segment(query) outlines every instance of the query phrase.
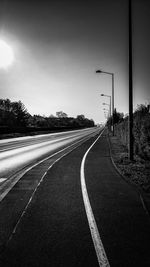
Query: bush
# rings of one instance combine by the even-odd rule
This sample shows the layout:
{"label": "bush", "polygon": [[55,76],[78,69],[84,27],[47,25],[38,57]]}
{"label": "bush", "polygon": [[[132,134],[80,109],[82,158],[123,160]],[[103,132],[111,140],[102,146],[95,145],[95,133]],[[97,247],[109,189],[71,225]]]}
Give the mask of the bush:
{"label": "bush", "polygon": [[[142,105],[140,105],[134,113],[133,118],[133,125],[134,145],[134,153],[142,158],[146,159],[150,159],[150,121],[149,104],[148,106]],[[122,122],[115,125],[115,133],[120,139],[124,145],[128,146],[128,117],[126,117]]]}

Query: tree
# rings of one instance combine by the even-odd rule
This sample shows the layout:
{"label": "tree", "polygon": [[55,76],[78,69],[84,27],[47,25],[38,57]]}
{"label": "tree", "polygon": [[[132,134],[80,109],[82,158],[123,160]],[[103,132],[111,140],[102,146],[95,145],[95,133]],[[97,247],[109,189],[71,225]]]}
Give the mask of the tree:
{"label": "tree", "polygon": [[67,118],[69,116],[67,114],[62,111],[58,111],[57,113],[56,111],[56,116],[59,118]]}
{"label": "tree", "polygon": [[83,121],[85,118],[85,117],[82,113],[81,115],[77,115],[77,120]]}
{"label": "tree", "polygon": [[17,102],[12,102],[8,99],[0,99],[0,111],[1,125],[7,126],[9,127],[26,126],[27,126],[28,122],[29,114],[26,109],[24,105],[21,101]]}
{"label": "tree", "polygon": [[94,121],[92,120],[90,120],[86,118],[85,117],[82,113],[81,115],[78,115],[76,119],[77,123],[79,127],[93,127],[94,125]]}
{"label": "tree", "polygon": [[29,114],[27,111],[27,109],[26,109],[24,104],[20,101],[16,102],[12,102],[11,107],[12,105],[12,111],[15,117],[16,121],[16,126],[27,126],[28,122]]}
{"label": "tree", "polygon": [[114,124],[122,121],[124,116],[124,114],[122,113],[117,112],[116,107],[114,110],[114,114],[113,118],[114,120]]}
{"label": "tree", "polygon": [[94,125],[94,121],[92,120],[87,119],[84,115],[78,115],[77,118],[68,117],[68,116],[65,112],[61,111],[56,112],[57,117],[51,115],[48,117],[39,115],[35,115],[31,116],[28,112],[24,104],[20,101],[11,102],[9,99],[0,99],[0,120],[1,130],[3,127],[3,131],[9,131],[9,129],[14,130],[19,127],[23,127],[23,128],[28,126],[34,128],[39,128],[60,129],[73,129],[78,128],[93,127]]}

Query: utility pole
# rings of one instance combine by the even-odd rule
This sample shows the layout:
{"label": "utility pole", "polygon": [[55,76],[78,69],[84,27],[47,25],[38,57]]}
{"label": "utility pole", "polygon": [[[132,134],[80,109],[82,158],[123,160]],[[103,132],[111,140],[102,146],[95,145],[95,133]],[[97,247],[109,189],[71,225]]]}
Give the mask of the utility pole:
{"label": "utility pole", "polygon": [[114,137],[114,73],[112,73],[112,125],[113,129],[112,127],[113,135]]}
{"label": "utility pole", "polygon": [[132,62],[132,0],[128,0],[128,13],[129,19],[128,23],[129,29],[128,28],[129,36],[129,123],[128,121],[129,125],[128,127],[129,131],[129,156],[130,160],[133,160],[134,141],[133,132],[133,79]]}

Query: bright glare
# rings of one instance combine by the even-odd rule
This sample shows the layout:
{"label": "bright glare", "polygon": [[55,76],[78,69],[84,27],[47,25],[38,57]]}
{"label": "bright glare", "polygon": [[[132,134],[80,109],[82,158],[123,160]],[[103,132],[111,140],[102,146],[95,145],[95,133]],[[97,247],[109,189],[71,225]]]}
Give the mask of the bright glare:
{"label": "bright glare", "polygon": [[10,65],[11,65],[14,59],[14,54],[12,49],[5,41],[1,40],[0,41],[0,68],[6,68]]}

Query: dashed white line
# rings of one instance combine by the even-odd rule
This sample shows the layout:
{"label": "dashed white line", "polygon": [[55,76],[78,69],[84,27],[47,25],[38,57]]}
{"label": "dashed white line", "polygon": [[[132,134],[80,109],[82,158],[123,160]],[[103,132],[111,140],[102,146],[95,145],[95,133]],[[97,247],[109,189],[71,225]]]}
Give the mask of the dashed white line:
{"label": "dashed white line", "polygon": [[82,160],[80,172],[81,184],[82,193],[83,197],[84,204],[86,212],[90,230],[96,253],[99,266],[104,267],[108,267],[110,266],[106,255],[104,247],[102,243],[98,229],[94,216],[90,203],[87,191],[85,180],[84,167],[86,158],[89,152],[94,145],[101,136],[104,130],[103,130],[96,140],[94,142],[89,148],[86,152]]}

